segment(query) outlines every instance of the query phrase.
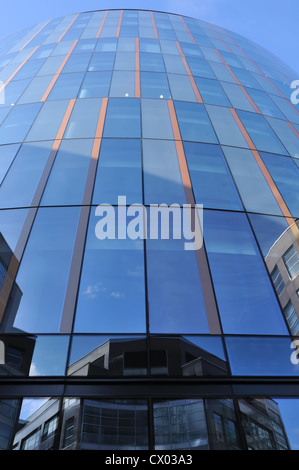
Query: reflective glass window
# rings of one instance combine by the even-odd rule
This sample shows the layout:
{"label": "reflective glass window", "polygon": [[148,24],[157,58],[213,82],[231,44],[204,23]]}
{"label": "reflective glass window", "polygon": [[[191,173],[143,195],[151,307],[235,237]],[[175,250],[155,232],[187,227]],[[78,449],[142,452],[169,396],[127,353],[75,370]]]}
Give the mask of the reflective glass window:
{"label": "reflective glass window", "polygon": [[48,76],[34,77],[20,98],[18,102],[18,104],[27,103],[37,102],[41,101],[42,98],[53,78],[53,75],[46,75]]}
{"label": "reflective glass window", "polygon": [[193,76],[196,76],[215,79],[216,78],[212,70],[207,61],[189,56],[190,57],[186,57],[189,67]]}
{"label": "reflective glass window", "polygon": [[216,80],[212,80],[204,78],[195,77],[195,81],[202,98],[205,103],[210,104],[215,104],[221,106],[225,106],[229,107],[231,105],[227,97],[220,84]]}
{"label": "reflective glass window", "polygon": [[226,343],[233,376],[234,375],[279,376],[287,375],[292,376],[297,376],[299,372],[299,366],[292,363],[290,359],[292,354],[291,343],[291,338],[269,338],[265,337],[261,338],[257,337],[226,337]]}
{"label": "reflective glass window", "polygon": [[262,151],[283,154],[287,154],[287,152],[267,122],[264,116],[254,113],[250,113],[245,111],[239,111],[238,109],[237,113],[257,149]]}
{"label": "reflective glass window", "polygon": [[83,196],[93,143],[93,141],[88,139],[78,139],[74,140],[63,140],[56,155],[55,161],[42,198],[41,205],[78,205],[82,203]]}
{"label": "reflective glass window", "polygon": [[219,208],[237,210],[242,210],[242,205],[240,201],[233,181],[221,150],[219,146],[190,142],[184,142],[184,147],[193,189],[196,202],[210,208]]}
{"label": "reflective glass window", "polygon": [[176,112],[181,134],[183,140],[190,141],[213,143],[218,143],[217,139],[203,104],[182,102],[183,101],[178,101],[174,103]]}
{"label": "reflective glass window", "polygon": [[18,153],[3,183],[0,188],[0,201],[1,207],[25,207],[30,206],[36,189],[43,171],[52,147],[52,141],[48,141],[46,142],[40,142],[23,144]]}
{"label": "reflective glass window", "polygon": [[135,98],[112,98],[114,99],[109,99],[104,129],[103,137],[113,137],[136,138],[140,137],[140,100]]}
{"label": "reflective glass window", "polygon": [[296,157],[294,158],[299,158],[299,150],[298,137],[294,131],[290,128],[287,122],[283,121],[273,118],[268,117],[267,120],[270,125],[280,140],[291,156]]}
{"label": "reflective glass window", "polygon": [[63,73],[70,73],[81,72],[86,70],[89,63],[91,57],[91,53],[87,53],[75,54],[75,49],[69,58],[63,69]]}
{"label": "reflective glass window", "polygon": [[261,156],[269,171],[277,187],[293,216],[298,218],[299,214],[299,170],[296,166],[291,158],[284,157],[276,155],[261,153]]}
{"label": "reflective glass window", "polygon": [[141,96],[144,98],[151,98],[170,99],[171,97],[168,84],[167,76],[165,73],[145,72],[140,72],[141,88]]}
{"label": "reflective glass window", "polygon": [[0,186],[6,174],[16,155],[20,147],[19,145],[15,144],[10,144],[12,145],[0,146]]}
{"label": "reflective glass window", "polygon": [[[272,214],[282,215],[281,210],[262,172],[251,151],[247,149],[241,149],[230,147],[223,147],[223,150],[242,199],[245,206],[246,210],[254,212],[262,212]],[[252,188],[256,188],[253,192]]]}
{"label": "reflective glass window", "polygon": [[248,145],[231,112],[230,109],[211,105],[206,105],[206,109],[210,118],[215,131],[219,140],[220,144],[230,146],[243,147],[247,148]]}
{"label": "reflective glass window", "polygon": [[143,138],[169,139],[173,139],[173,134],[171,122],[167,102],[163,100],[151,99],[141,99],[142,123],[142,134]]}
{"label": "reflective glass window", "polygon": [[141,52],[140,55],[140,70],[142,71],[159,72],[165,72],[165,68],[163,59],[162,54],[152,53]]}
{"label": "reflective glass window", "polygon": [[111,77],[111,72],[107,71],[99,72],[87,72],[83,81],[78,97],[81,98],[104,97],[108,96],[109,92]]}
{"label": "reflective glass window", "polygon": [[168,74],[169,86],[174,100],[191,101],[195,102],[197,100],[189,78],[187,75],[173,74]]}
{"label": "reflective glass window", "polygon": [[118,204],[118,196],[125,196],[127,204],[142,203],[142,189],[141,166],[141,144],[140,140],[130,139],[103,139],[101,145],[96,179],[94,188],[93,199],[94,204],[106,203],[111,204]]}
{"label": "reflective glass window", "polygon": [[112,75],[110,94],[111,97],[135,97],[135,71],[114,71]]}
{"label": "reflective glass window", "polygon": [[90,71],[99,71],[112,70],[114,65],[115,56],[115,52],[96,52],[98,53],[94,53],[89,64],[88,69]]}
{"label": "reflective glass window", "polygon": [[[188,251],[184,249],[184,239],[175,240],[170,238],[165,240],[159,239],[149,239],[146,244],[147,248],[147,272],[150,326],[151,333],[209,333],[208,325],[196,256],[195,251]],[[174,209],[175,212],[179,211],[181,213],[180,209]],[[164,208],[162,211],[169,210]]]}
{"label": "reflective glass window", "polygon": [[151,140],[147,139],[143,141],[143,160],[144,182],[145,203],[148,204],[182,204],[186,203],[185,195],[175,145],[174,141]]}
{"label": "reflective glass window", "polygon": [[79,208],[43,208],[38,211],[16,280],[22,294],[20,303],[14,319],[13,327],[28,332],[54,333],[59,331],[65,293],[79,214]]}
{"label": "reflective glass window", "polygon": [[54,100],[67,99],[76,98],[84,75],[81,71],[81,73],[76,73],[60,74],[54,86],[49,95],[48,100]]}
{"label": "reflective glass window", "polygon": [[70,117],[69,122],[64,135],[64,138],[90,138],[95,136],[99,115],[101,103],[101,99],[89,98],[87,99],[77,100],[74,106],[72,113]]}
{"label": "reflective glass window", "polygon": [[3,122],[0,128],[0,144],[5,144],[9,143],[22,142],[25,138],[37,114],[41,107],[41,103],[34,103],[32,104],[27,104],[14,107],[11,111],[7,117]]}
{"label": "reflective glass window", "polygon": [[224,332],[238,334],[286,334],[286,328],[281,311],[265,267],[245,215],[241,213],[227,213],[211,211],[204,211],[204,236],[215,290]]}
{"label": "reflective glass window", "polygon": [[[125,225],[118,224],[119,210],[124,211],[121,217],[126,215],[126,207],[116,209],[110,206],[107,213],[103,212],[103,217],[96,216],[94,207],[91,214],[83,264],[75,322],[75,332],[95,332],[136,333],[145,331],[144,257],[142,240],[133,240],[127,237],[123,239],[119,238],[119,232],[126,229]],[[97,223],[104,224],[101,220],[108,216],[115,224],[115,234],[117,238],[108,238],[101,239],[97,238],[95,231]],[[113,225],[108,224],[113,232]]]}

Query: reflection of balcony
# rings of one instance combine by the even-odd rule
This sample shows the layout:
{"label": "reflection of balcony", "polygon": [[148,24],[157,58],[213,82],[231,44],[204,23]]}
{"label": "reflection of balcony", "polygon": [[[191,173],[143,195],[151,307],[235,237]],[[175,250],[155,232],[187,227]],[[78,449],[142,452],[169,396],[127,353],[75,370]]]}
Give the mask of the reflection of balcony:
{"label": "reflection of balcony", "polygon": [[[22,295],[22,292],[16,282],[13,282],[11,287],[11,280],[9,274],[9,267],[11,263],[18,264],[18,262],[2,234],[0,232],[0,305],[4,312],[3,316],[0,315],[0,331],[12,331],[15,317],[18,310]],[[9,281],[6,283],[6,278]]]}
{"label": "reflection of balcony", "polygon": [[227,375],[227,368],[226,361],[200,347],[183,337],[156,337],[150,339],[150,349],[149,358],[147,352],[145,339],[126,338],[122,339],[111,338],[98,346],[90,352],[73,363],[68,368],[67,375],[86,376],[142,376],[147,375],[149,367],[151,375],[168,376],[200,376],[223,375]]}
{"label": "reflection of balcony", "polygon": [[[269,271],[287,322],[293,334],[298,334],[299,330],[299,248],[298,241],[294,236],[294,228],[289,226],[275,242],[270,249],[265,259]],[[295,222],[299,229],[299,219]]]}

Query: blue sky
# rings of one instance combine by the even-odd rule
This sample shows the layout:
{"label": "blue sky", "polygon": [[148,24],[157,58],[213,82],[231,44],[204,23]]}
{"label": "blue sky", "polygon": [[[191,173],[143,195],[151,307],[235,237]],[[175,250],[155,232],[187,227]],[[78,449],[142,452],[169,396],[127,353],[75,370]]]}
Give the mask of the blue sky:
{"label": "blue sky", "polygon": [[275,54],[298,72],[298,76],[293,79],[299,79],[298,43],[299,36],[298,19],[298,0],[285,0],[280,2],[271,0],[157,0],[148,1],[140,0],[31,0],[11,0],[7,2],[3,2],[1,6],[0,29],[0,37],[12,32],[48,19],[76,12],[99,9],[117,8],[150,9],[178,13],[197,18],[214,23],[241,34],[263,46]]}

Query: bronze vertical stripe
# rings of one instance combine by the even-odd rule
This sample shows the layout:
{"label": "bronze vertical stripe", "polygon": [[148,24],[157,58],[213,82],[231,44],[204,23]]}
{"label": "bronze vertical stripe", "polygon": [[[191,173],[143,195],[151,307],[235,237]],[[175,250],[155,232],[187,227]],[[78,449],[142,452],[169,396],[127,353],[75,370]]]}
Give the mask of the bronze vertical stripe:
{"label": "bronze vertical stripe", "polygon": [[3,90],[7,85],[14,77],[18,72],[30,58],[35,52],[39,47],[40,46],[36,46],[33,51],[29,54],[17,68],[13,73],[0,88],[0,92],[4,91]]}
{"label": "bronze vertical stripe", "polygon": [[63,311],[60,328],[60,333],[71,333],[74,319],[76,302],[80,279],[81,268],[83,261],[85,241],[87,233],[89,218],[91,208],[93,189],[96,176],[97,166],[101,143],[107,107],[108,98],[103,98],[102,101],[99,116],[91,157],[85,188],[83,199],[83,204],[81,208],[71,264]]}
{"label": "bronze vertical stripe", "polygon": [[77,18],[78,18],[79,14],[76,14],[76,15],[65,30],[61,35],[57,41],[58,42],[60,42],[67,32],[71,27]]}
{"label": "bronze vertical stripe", "polygon": [[183,62],[192,87],[198,103],[203,103],[203,101],[200,94],[192,74],[189,67],[186,59],[182,50],[179,42],[177,41],[176,40],[176,44],[180,54],[181,58]]}
{"label": "bronze vertical stripe", "polygon": [[226,34],[234,43],[242,52],[252,63],[260,72],[279,93],[289,104],[293,109],[297,113],[299,113],[295,107],[292,104],[279,89],[269,78],[258,66],[250,57],[234,40],[227,32],[226,30],[222,28],[223,30]]}
{"label": "bronze vertical stripe", "polygon": [[222,61],[225,66],[241,89],[244,94],[253,107],[255,109],[256,113],[261,114],[260,110],[259,109],[250,96],[241,83],[231,69],[220,53],[216,48],[215,50],[216,52],[219,57]]}
{"label": "bronze vertical stripe", "polygon": [[46,26],[50,23],[51,20],[47,21],[31,38],[20,48],[20,52],[21,51],[36,37],[45,27]]}
{"label": "bronze vertical stripe", "polygon": [[153,12],[149,12],[151,13],[151,17],[154,31],[155,38],[158,39],[158,34],[157,30],[154,16]]}
{"label": "bronze vertical stripe", "polygon": [[116,33],[116,37],[119,37],[121,26],[123,14],[123,10],[122,9],[120,15],[117,29]]}
{"label": "bronze vertical stripe", "polygon": [[47,89],[41,99],[41,102],[47,101],[46,100],[49,95],[59,76],[62,70],[70,56],[78,41],[79,40],[75,40],[72,45],[60,66],[55,74],[52,79]]}
{"label": "bronze vertical stripe", "polygon": [[190,36],[191,39],[194,44],[198,44],[197,43],[189,29],[182,16],[180,16],[181,19],[187,31]]}
{"label": "bronze vertical stripe", "polygon": [[0,323],[3,317],[8,299],[16,277],[20,262],[22,257],[31,231],[38,209],[37,207],[40,202],[50,173],[55,160],[56,156],[58,150],[72,111],[75,103],[74,99],[70,101],[60,126],[41,177],[33,198],[20,235],[6,274],[0,293]]}
{"label": "bronze vertical stripe", "polygon": [[229,108],[237,124],[248,144],[256,161],[266,180],[279,206],[297,241],[299,241],[299,231],[297,226],[289,210],[272,177],[262,159],[247,131],[244,126],[236,112],[233,108]]}
{"label": "bronze vertical stripe", "polygon": [[106,19],[108,14],[108,11],[106,11],[103,19],[102,20],[102,21],[96,35],[96,38],[99,38],[104,25]]}
{"label": "bronze vertical stripe", "polygon": [[139,38],[135,38],[135,97],[140,98],[140,59],[139,42]]}
{"label": "bronze vertical stripe", "polygon": [[[209,328],[210,334],[221,334],[221,329],[212,284],[207,258],[204,246],[194,252],[197,262],[204,300]],[[185,193],[186,201],[195,211],[196,222],[198,227],[201,227],[197,211],[195,208],[195,203],[190,176],[184,150],[173,102],[172,100],[168,100],[168,105],[173,131],[180,170]]]}

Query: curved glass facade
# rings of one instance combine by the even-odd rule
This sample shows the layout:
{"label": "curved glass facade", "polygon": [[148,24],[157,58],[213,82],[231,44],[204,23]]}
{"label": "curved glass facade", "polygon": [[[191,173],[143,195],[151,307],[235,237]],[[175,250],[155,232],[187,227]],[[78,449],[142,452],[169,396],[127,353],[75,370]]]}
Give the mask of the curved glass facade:
{"label": "curved glass facade", "polygon": [[[0,449],[287,449],[295,445],[287,436],[278,397],[299,396],[299,368],[294,340],[299,332],[299,122],[298,107],[290,100],[295,73],[265,49],[235,33],[190,17],[150,11],[112,10],[76,14],[48,21],[1,39],[0,46],[0,178],[0,363]],[[18,419],[26,422],[17,433],[14,428]]]}

